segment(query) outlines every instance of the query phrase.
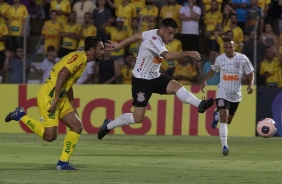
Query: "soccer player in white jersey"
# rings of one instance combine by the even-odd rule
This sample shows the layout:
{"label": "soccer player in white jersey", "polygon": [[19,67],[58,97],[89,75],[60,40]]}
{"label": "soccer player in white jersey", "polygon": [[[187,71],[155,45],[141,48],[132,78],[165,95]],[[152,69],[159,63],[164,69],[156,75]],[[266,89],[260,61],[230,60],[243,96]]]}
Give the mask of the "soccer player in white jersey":
{"label": "soccer player in white jersey", "polygon": [[212,77],[215,72],[220,72],[220,81],[217,92],[216,97],[217,112],[214,113],[214,120],[211,127],[215,128],[219,120],[220,120],[219,134],[222,146],[222,152],[224,156],[229,155],[229,150],[227,142],[228,132],[227,124],[230,124],[242,98],[241,91],[241,86],[242,77],[244,73],[247,75],[249,83],[247,88],[248,94],[253,94],[254,76],[254,69],[251,63],[247,57],[243,54],[235,52],[234,41],[228,38],[224,39],[224,53],[220,55],[216,58],[215,64],[211,66],[211,70],[207,74],[202,82],[201,87],[202,92],[205,92],[204,89],[206,85],[206,81]]}
{"label": "soccer player in white jersey", "polygon": [[176,22],[172,18],[165,18],[162,22],[159,29],[150,30],[142,33],[137,33],[127,38],[119,43],[109,42],[105,44],[107,50],[114,50],[122,48],[139,41],[142,41],[140,46],[135,65],[132,72],[133,75],[132,80],[132,92],[134,111],[133,113],[126,113],[112,121],[108,119],[106,119],[98,133],[98,139],[102,139],[113,128],[127,125],[135,123],[140,123],[143,121],[145,114],[147,105],[152,93],[165,94],[175,94],[183,103],[190,104],[198,108],[198,113],[204,113],[206,109],[212,106],[214,102],[213,98],[201,101],[183,87],[180,83],[165,75],[161,75],[159,71],[161,63],[163,58],[167,60],[177,60],[186,57],[194,58],[200,61],[200,54],[196,51],[170,52],[166,49],[165,45],[172,41],[178,27]]}

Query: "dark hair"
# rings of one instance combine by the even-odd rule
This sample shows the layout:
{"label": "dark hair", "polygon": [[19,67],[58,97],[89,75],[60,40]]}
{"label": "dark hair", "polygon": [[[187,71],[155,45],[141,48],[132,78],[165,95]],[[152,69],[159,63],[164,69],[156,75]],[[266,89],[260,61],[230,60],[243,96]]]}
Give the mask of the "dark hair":
{"label": "dark hair", "polygon": [[175,20],[171,18],[167,18],[163,19],[161,24],[160,27],[171,27],[177,29],[178,27],[178,26]]}
{"label": "dark hair", "polygon": [[224,33],[226,36],[228,33],[232,33],[232,36],[233,34],[234,36],[233,31],[229,30]]}
{"label": "dark hair", "polygon": [[99,37],[93,36],[89,36],[85,38],[84,45],[84,50],[87,51],[92,47],[92,48],[96,48],[98,44],[98,42],[100,42],[103,40]]}
{"label": "dark hair", "polygon": [[226,37],[228,38],[224,38],[223,41],[225,42],[229,42],[233,41],[233,39]]}
{"label": "dark hair", "polygon": [[47,48],[47,52],[51,51],[55,51],[55,47],[53,45],[49,45]]}

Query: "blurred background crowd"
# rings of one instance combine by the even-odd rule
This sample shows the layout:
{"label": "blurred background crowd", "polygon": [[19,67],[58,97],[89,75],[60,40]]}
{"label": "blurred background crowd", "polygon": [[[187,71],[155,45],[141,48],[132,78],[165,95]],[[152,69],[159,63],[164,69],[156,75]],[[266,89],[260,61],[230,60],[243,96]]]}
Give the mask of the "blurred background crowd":
{"label": "blurred background crowd", "polygon": [[[162,62],[161,73],[168,75],[185,85],[194,84],[200,84],[202,78],[208,71],[218,55],[224,53],[222,38],[229,37],[235,41],[236,52],[245,54],[254,65],[256,73],[256,82],[257,86],[282,87],[282,0],[0,0],[0,83],[44,83],[53,65],[63,56],[73,51],[83,50],[84,38],[91,35],[96,35],[102,38],[105,43],[108,39],[118,43],[134,33],[157,28],[163,18],[173,18],[178,24],[179,28],[174,40],[166,46],[169,51],[195,50],[201,53],[202,61],[198,62],[188,58]],[[129,84],[132,76],[131,72],[138,51],[139,43],[135,43],[126,48],[110,52],[106,51],[102,62],[89,62],[85,71],[78,84]],[[215,76],[207,82],[211,85],[217,85],[219,81],[219,74]]]}

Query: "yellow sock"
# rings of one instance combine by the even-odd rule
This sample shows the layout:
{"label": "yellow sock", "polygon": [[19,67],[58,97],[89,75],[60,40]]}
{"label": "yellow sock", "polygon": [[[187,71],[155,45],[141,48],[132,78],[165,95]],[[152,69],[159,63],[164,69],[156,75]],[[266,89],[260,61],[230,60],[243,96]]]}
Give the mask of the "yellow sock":
{"label": "yellow sock", "polygon": [[43,138],[43,136],[45,129],[43,125],[40,121],[35,120],[26,115],[22,117],[21,120],[24,124],[26,124],[29,128],[30,129],[35,133],[42,138]]}
{"label": "yellow sock", "polygon": [[69,161],[70,156],[74,150],[77,142],[78,142],[79,138],[80,138],[80,134],[78,134],[72,131],[69,131],[66,135],[65,139],[64,140],[64,145],[62,153],[60,159],[60,161],[67,162]]}

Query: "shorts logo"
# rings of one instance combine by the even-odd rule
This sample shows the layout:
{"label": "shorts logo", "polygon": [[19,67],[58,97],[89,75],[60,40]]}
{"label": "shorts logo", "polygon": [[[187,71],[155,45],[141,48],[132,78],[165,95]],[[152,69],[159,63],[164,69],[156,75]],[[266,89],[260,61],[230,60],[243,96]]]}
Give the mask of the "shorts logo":
{"label": "shorts logo", "polygon": [[141,102],[145,101],[144,93],[145,95],[145,93],[140,92],[138,93],[137,94],[138,98],[137,96],[137,101]]}
{"label": "shorts logo", "polygon": [[224,105],[224,99],[219,99],[218,101],[218,105],[219,107],[223,107]]}

